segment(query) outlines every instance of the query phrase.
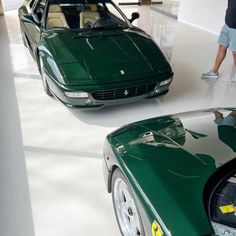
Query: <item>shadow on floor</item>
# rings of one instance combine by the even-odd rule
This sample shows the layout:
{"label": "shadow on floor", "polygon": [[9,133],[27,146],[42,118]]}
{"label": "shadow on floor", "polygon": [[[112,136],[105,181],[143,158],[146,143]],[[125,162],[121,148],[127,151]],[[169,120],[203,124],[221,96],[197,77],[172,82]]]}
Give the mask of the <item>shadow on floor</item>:
{"label": "shadow on floor", "polygon": [[24,151],[27,152],[31,152],[44,153],[51,154],[55,155],[68,156],[82,157],[95,158],[99,159],[102,158],[102,153],[84,152],[80,152],[67,150],[57,149],[50,148],[38,147],[28,146],[24,146]]}
{"label": "shadow on floor", "polygon": [[159,112],[159,102],[163,102],[165,94],[164,96],[160,97],[156,99],[150,99],[138,102],[127,104],[113,106],[105,107],[100,109],[94,110],[72,109],[68,108],[71,113],[78,119],[87,124],[92,124],[97,126],[110,127],[119,127],[125,124],[145,119],[151,118],[151,117],[160,115]]}
{"label": "shadow on floor", "polygon": [[28,74],[14,73],[14,78],[19,79],[33,79],[36,80],[34,79],[41,80],[41,76],[36,74]]}

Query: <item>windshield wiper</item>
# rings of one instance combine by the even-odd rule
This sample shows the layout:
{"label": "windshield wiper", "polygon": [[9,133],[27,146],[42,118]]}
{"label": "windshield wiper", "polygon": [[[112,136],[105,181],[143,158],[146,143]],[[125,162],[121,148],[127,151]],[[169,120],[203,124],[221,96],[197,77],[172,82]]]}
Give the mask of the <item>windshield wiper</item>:
{"label": "windshield wiper", "polygon": [[[77,39],[75,38],[92,37],[98,37],[102,36],[104,37],[112,35],[110,34],[106,35],[106,33],[104,36],[103,32],[106,31],[112,30],[127,29],[121,26],[116,26],[118,27],[100,27],[84,29],[84,30],[79,32],[77,37],[76,35],[74,38]],[[117,31],[116,33],[113,34],[117,35],[118,33]],[[122,32],[118,32],[120,33]]]}
{"label": "windshield wiper", "polygon": [[72,29],[65,27],[55,27],[47,29],[48,31],[61,30],[63,30],[67,31]]}

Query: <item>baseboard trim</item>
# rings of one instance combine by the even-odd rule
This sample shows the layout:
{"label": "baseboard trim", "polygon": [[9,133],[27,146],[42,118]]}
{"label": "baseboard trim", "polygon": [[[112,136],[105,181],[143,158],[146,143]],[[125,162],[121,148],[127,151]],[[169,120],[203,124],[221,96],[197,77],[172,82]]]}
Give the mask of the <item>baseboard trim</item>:
{"label": "baseboard trim", "polygon": [[160,4],[160,5],[163,4],[163,1],[158,1],[156,2],[151,2],[151,5]]}
{"label": "baseboard trim", "polygon": [[141,5],[140,2],[121,2],[123,3],[119,3],[117,4],[121,6],[130,5]]}
{"label": "baseboard trim", "polygon": [[178,20],[178,16],[164,10],[153,6],[151,6],[151,9],[157,12],[167,16],[176,20]]}
{"label": "baseboard trim", "polygon": [[181,19],[179,19],[179,23],[180,21],[182,23],[198,29],[202,31],[209,32],[207,33],[213,34],[218,36],[219,34],[219,32],[216,32],[203,27],[197,25],[189,22],[187,21],[185,21]]}

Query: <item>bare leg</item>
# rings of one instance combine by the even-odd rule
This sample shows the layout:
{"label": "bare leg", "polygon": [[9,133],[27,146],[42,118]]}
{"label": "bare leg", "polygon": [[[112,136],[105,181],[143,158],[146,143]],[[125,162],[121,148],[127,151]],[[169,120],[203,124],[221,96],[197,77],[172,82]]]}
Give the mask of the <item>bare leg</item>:
{"label": "bare leg", "polygon": [[[213,69],[214,72],[218,72],[221,65],[226,55],[227,51],[227,47],[220,45],[218,51],[215,62]],[[236,53],[235,56],[236,58]]]}
{"label": "bare leg", "polygon": [[[236,85],[236,74],[234,74],[234,76],[232,77],[232,79],[231,79],[231,84]],[[233,54],[234,62],[236,68],[236,51],[233,51],[232,54]],[[234,71],[235,71],[235,70]],[[234,72],[235,73],[235,72]]]}
{"label": "bare leg", "polygon": [[236,118],[236,112],[234,112],[236,111],[232,112],[228,115],[233,117]]}
{"label": "bare leg", "polygon": [[233,55],[235,65],[236,67],[236,51],[233,51],[232,53]]}
{"label": "bare leg", "polygon": [[216,120],[224,118],[222,113],[218,111],[216,111],[214,112],[215,118]]}

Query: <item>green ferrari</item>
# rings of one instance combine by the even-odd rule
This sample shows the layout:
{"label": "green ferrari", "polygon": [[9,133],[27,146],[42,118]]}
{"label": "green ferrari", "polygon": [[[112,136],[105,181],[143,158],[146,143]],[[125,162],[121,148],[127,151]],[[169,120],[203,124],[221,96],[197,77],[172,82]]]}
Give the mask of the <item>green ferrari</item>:
{"label": "green ferrari", "polygon": [[113,205],[120,230],[123,236],[236,236],[236,128],[236,108],[221,108],[219,109],[204,110],[154,118],[129,124],[108,135],[104,147],[104,173],[108,192],[112,192]]}
{"label": "green ferrari", "polygon": [[173,72],[166,58],[161,50],[147,34],[139,28],[132,26],[132,22],[139,17],[139,13],[134,12],[129,20],[116,5],[110,0],[25,0],[18,11],[23,41],[37,63],[42,79],[44,89],[47,95],[55,97],[63,103],[71,107],[88,108],[102,107],[106,105],[125,103],[139,100],[139,99],[156,97],[167,92],[173,77]]}

